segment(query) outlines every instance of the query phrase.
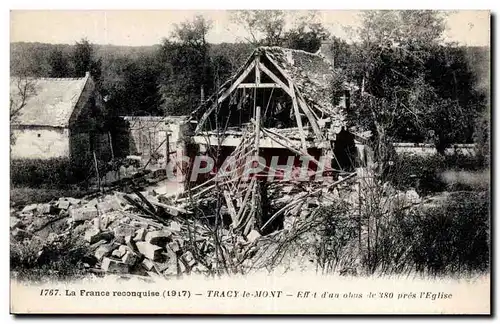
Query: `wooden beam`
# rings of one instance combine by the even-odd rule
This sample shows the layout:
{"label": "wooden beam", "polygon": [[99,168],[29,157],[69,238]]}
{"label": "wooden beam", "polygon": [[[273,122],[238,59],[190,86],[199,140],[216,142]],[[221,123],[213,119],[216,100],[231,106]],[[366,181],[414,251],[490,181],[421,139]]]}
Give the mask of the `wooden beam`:
{"label": "wooden beam", "polygon": [[256,107],[256,111],[255,122],[256,120],[255,129],[255,153],[258,157],[259,155],[259,147],[261,122],[261,107],[259,106]]}
{"label": "wooden beam", "polygon": [[260,63],[260,57],[258,56],[257,55],[254,62],[256,63],[255,66],[255,82],[257,85],[260,84],[261,75],[259,67]]}
{"label": "wooden beam", "polygon": [[209,115],[214,111],[218,104],[219,104],[229,96],[238,86],[250,73],[256,66],[256,62],[252,61],[249,65],[235,81],[218,99],[203,115],[200,120],[196,128],[195,133],[197,133],[200,131]]}
{"label": "wooden beam", "polygon": [[238,85],[238,88],[280,88],[280,86],[276,83],[262,83],[258,84],[254,83],[242,83]]}
{"label": "wooden beam", "polygon": [[322,187],[313,191],[300,196],[300,197],[293,200],[292,202],[285,206],[277,212],[272,216],[269,219],[261,228],[262,232],[274,219],[289,208],[294,206],[301,202],[306,201],[304,200],[316,194],[317,194],[323,190],[327,189],[328,190],[335,186],[336,186],[352,178],[358,174],[355,172],[353,173],[352,173],[346,177],[331,184],[325,187]]}
{"label": "wooden beam", "polygon": [[266,57],[274,66],[283,76],[284,77],[290,82],[291,78],[277,63],[274,59],[272,59],[266,52],[265,55]]}
{"label": "wooden beam", "polygon": [[[308,118],[315,133],[319,138],[321,141],[323,138],[321,132],[318,125],[311,112],[308,108],[305,102],[305,101],[300,98],[299,98],[298,102],[300,103],[302,109]],[[265,54],[267,58],[274,66],[288,81],[290,85],[291,91],[292,89],[295,94],[295,90],[293,90],[293,83],[291,79],[288,75],[269,55]]]}
{"label": "wooden beam", "polygon": [[304,132],[301,118],[300,113],[297,102],[297,99],[295,95],[293,83],[290,83],[291,97],[295,116],[302,145],[303,150],[307,152],[307,148],[306,137],[305,132]]}
{"label": "wooden beam", "polygon": [[233,204],[231,196],[229,192],[230,191],[224,190],[223,193],[232,221],[233,224],[236,224],[237,220],[236,218],[237,216],[236,210]]}
{"label": "wooden beam", "polygon": [[[319,165],[320,162],[315,159],[314,157],[307,153],[307,151],[301,151],[301,150],[294,147],[291,144],[289,145],[278,140],[281,139],[285,141],[289,141],[287,138],[281,135],[274,132],[272,132],[268,129],[262,129],[262,132],[269,138],[274,141],[278,144],[285,148],[289,149],[292,152],[300,156],[307,156],[311,162],[316,163],[314,164]],[[276,139],[276,137],[279,138],[279,139]]]}
{"label": "wooden beam", "polygon": [[285,92],[291,96],[291,92],[289,87],[283,82],[272,72],[264,65],[261,63],[259,63],[259,68],[267,75],[276,83],[281,86],[281,87]]}
{"label": "wooden beam", "polygon": [[316,136],[318,140],[322,141],[323,137],[320,129],[315,118],[305,102],[299,97],[298,102],[302,110],[306,115]]}

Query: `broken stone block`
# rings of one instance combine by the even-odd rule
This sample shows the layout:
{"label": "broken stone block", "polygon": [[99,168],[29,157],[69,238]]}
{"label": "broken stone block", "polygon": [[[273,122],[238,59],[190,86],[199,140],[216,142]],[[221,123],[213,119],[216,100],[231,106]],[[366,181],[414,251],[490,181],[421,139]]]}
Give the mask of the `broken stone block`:
{"label": "broken stone block", "polygon": [[31,204],[26,206],[25,206],[21,212],[24,213],[31,213],[35,211],[36,209],[37,211],[38,204]]}
{"label": "broken stone block", "polygon": [[37,212],[41,214],[50,214],[53,210],[53,208],[51,204],[45,203],[47,204],[39,204],[37,207]]}
{"label": "broken stone block", "polygon": [[102,260],[102,258],[109,256],[113,251],[115,249],[116,245],[112,244],[105,244],[98,247],[94,254],[95,256],[98,260]]}
{"label": "broken stone block", "polygon": [[132,236],[134,235],[136,230],[135,228],[128,225],[120,225],[116,227],[113,229],[115,237],[121,237]]}
{"label": "broken stone block", "polygon": [[188,251],[182,255],[182,258],[186,264],[187,265],[190,267],[192,267],[195,263],[196,265],[196,260],[194,258],[193,254],[189,251]]}
{"label": "broken stone block", "polygon": [[120,245],[118,249],[120,252],[122,256],[129,251],[129,248],[125,245]]}
{"label": "broken stone block", "polygon": [[139,258],[138,257],[137,255],[130,251],[128,251],[123,255],[122,260],[122,262],[131,266],[136,264],[137,263]]}
{"label": "broken stone block", "polygon": [[411,204],[416,204],[421,203],[422,200],[419,195],[414,189],[409,189],[411,190],[406,191],[405,196],[406,194],[406,200]]}
{"label": "broken stone block", "polygon": [[250,242],[254,242],[256,240],[260,237],[261,237],[261,234],[256,231],[257,230],[252,230],[247,236],[247,240]]}
{"label": "broken stone block", "polygon": [[171,239],[172,233],[168,231],[164,230],[159,230],[161,231],[152,231],[147,233],[145,239],[145,241],[151,244],[159,246],[165,246],[170,239]]}
{"label": "broken stone block", "polygon": [[69,205],[76,205],[80,204],[81,200],[79,199],[74,198],[70,197],[66,197],[68,198],[64,198],[71,204]]}
{"label": "broken stone block", "polygon": [[199,274],[206,272],[208,269],[200,264],[197,264],[193,266],[191,270],[193,272]]}
{"label": "broken stone block", "polygon": [[135,253],[138,252],[137,245],[136,247],[136,242],[133,241],[132,236],[128,236],[124,237],[124,243],[130,250],[131,251]]}
{"label": "broken stone block", "polygon": [[119,249],[115,249],[115,251],[114,249],[111,255],[116,258],[122,258],[125,253],[122,253]]}
{"label": "broken stone block", "polygon": [[142,229],[138,229],[135,233],[135,235],[133,239],[135,241],[144,241],[147,233],[147,230],[144,228],[140,228]]}
{"label": "broken stone block", "polygon": [[137,242],[136,244],[138,251],[142,254],[147,258],[152,260],[153,261],[157,261],[161,259],[162,257],[162,250],[164,250],[160,247],[147,242]]}
{"label": "broken stone block", "polygon": [[101,269],[102,269],[107,272],[114,273],[128,273],[129,269],[129,265],[128,265],[123,262],[115,260],[108,258],[104,258],[101,265]]}
{"label": "broken stone block", "polygon": [[91,244],[92,244],[101,240],[109,241],[113,239],[113,233],[109,231],[104,232],[100,232],[100,231],[94,228],[90,228],[92,229],[88,229],[85,233],[85,240]]}
{"label": "broken stone block", "polygon": [[10,217],[10,228],[13,229],[18,227],[21,223],[20,219],[19,219],[16,217]]}
{"label": "broken stone block", "polygon": [[180,251],[181,249],[179,243],[176,241],[172,241],[174,242],[171,242],[167,244],[167,248],[174,253],[176,253]]}
{"label": "broken stone block", "polygon": [[70,206],[70,202],[64,198],[60,198],[58,202],[57,207],[58,208],[62,210],[67,210]]}
{"label": "broken stone block", "polygon": [[176,276],[177,274],[177,262],[176,260],[170,261],[169,259],[168,266],[163,272],[163,275],[166,276]]}
{"label": "broken stone block", "polygon": [[74,222],[81,221],[90,220],[96,217],[98,217],[98,212],[96,208],[84,207],[80,208],[73,208],[69,210],[69,214],[71,218],[72,218]]}
{"label": "broken stone block", "polygon": [[180,274],[187,272],[187,270],[185,264],[179,260],[179,262],[177,262],[177,273]]}
{"label": "broken stone block", "polygon": [[21,241],[26,238],[30,238],[32,235],[32,234],[24,230],[17,228],[11,232],[11,234],[16,240]]}
{"label": "broken stone block", "polygon": [[180,232],[181,230],[181,224],[175,221],[171,221],[170,225],[169,226],[169,230],[173,232]]}
{"label": "broken stone block", "polygon": [[155,266],[154,262],[149,259],[147,259],[147,258],[143,260],[142,264],[146,270],[151,271],[151,270],[154,269],[154,265]]}
{"label": "broken stone block", "polygon": [[122,208],[119,201],[118,201],[116,197],[111,197],[113,198],[97,203],[97,207],[101,212],[105,213],[107,212],[121,210]]}
{"label": "broken stone block", "polygon": [[170,267],[172,263],[171,260],[167,259],[167,261],[163,262],[155,262],[155,269],[160,273],[164,272],[166,270]]}
{"label": "broken stone block", "polygon": [[91,200],[84,205],[84,207],[91,208],[95,208],[97,206],[98,200],[95,198]]}

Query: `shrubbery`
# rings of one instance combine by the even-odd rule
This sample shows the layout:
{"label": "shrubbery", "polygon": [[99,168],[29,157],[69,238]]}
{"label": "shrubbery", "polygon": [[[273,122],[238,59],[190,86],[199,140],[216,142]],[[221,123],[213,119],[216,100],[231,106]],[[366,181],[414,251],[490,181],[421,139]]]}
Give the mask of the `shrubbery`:
{"label": "shrubbery", "polygon": [[37,188],[46,186],[53,187],[62,187],[70,184],[74,184],[88,177],[88,172],[80,169],[73,165],[69,159],[63,158],[54,158],[52,159],[39,159],[29,160],[25,159],[21,160],[11,160],[10,170],[11,172],[11,184],[15,186],[28,186]]}
{"label": "shrubbery", "polygon": [[[461,192],[452,194],[448,201],[441,206],[427,209],[395,210],[383,213],[374,206],[363,206],[362,228],[358,225],[359,218],[339,212],[338,207],[332,206],[322,208],[323,217],[321,223],[323,228],[319,232],[321,238],[316,245],[318,266],[325,272],[340,271],[340,273],[354,269],[359,274],[409,274],[443,275],[473,273],[487,271],[490,265],[489,256],[490,239],[489,234],[489,193]],[[371,214],[365,214],[368,208]]]}
{"label": "shrubbery", "polygon": [[20,242],[11,240],[10,249],[10,270],[16,274],[17,279],[33,281],[49,280],[54,279],[74,279],[85,274],[83,263],[87,255],[89,255],[89,247],[82,242],[78,237],[70,236],[60,236],[57,240],[50,242],[44,242],[35,237],[29,240],[25,240]]}
{"label": "shrubbery", "polygon": [[377,247],[371,251],[371,260],[366,260],[370,265],[371,269],[383,272],[401,272],[412,270],[433,275],[470,272],[487,270],[489,265],[489,196],[485,193],[468,193],[456,193],[445,205],[427,210],[415,210],[411,213],[396,215],[382,225],[379,231],[380,235]]}

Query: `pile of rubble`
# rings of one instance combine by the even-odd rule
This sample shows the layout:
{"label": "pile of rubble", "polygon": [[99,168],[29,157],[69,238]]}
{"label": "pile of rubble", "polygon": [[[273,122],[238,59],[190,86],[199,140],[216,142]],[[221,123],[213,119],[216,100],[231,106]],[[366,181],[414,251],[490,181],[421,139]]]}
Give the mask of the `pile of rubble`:
{"label": "pile of rubble", "polygon": [[[112,273],[157,276],[177,276],[186,273],[211,273],[215,269],[224,268],[216,263],[230,264],[232,272],[239,268],[243,261],[242,257],[247,256],[252,244],[260,235],[254,231],[246,238],[234,235],[221,227],[215,233],[212,226],[200,220],[194,220],[190,209],[181,204],[174,206],[167,205],[161,202],[164,197],[153,192],[137,192],[133,194],[116,192],[90,199],[61,198],[49,203],[27,205],[21,211],[11,210],[11,236],[14,241],[24,244],[35,238],[39,238],[48,245],[61,237],[78,236],[88,247],[92,254],[86,256],[82,261],[87,269],[94,273]],[[42,244],[39,255],[44,250]]]}
{"label": "pile of rubble", "polygon": [[[15,242],[23,244],[37,237],[47,245],[66,237],[76,237],[87,246],[90,254],[80,261],[88,271],[101,274],[110,273],[169,277],[192,273],[216,274],[221,272],[244,273],[257,268],[266,266],[262,259],[262,254],[269,255],[274,254],[272,246],[277,246],[280,241],[287,241],[299,227],[311,222],[314,211],[321,207],[341,203],[349,204],[349,215],[355,218],[361,200],[366,202],[369,197],[361,197],[360,193],[369,191],[370,182],[354,173],[344,175],[329,183],[304,182],[300,183],[279,182],[272,185],[267,189],[268,204],[265,208],[266,219],[261,223],[239,229],[234,226],[238,221],[236,210],[247,208],[243,202],[253,180],[246,190],[241,189],[241,197],[230,196],[228,191],[222,191],[218,211],[216,204],[217,199],[210,181],[189,192],[180,193],[174,196],[153,190],[143,191],[132,189],[130,193],[115,191],[100,193],[80,199],[63,197],[48,203],[27,205],[20,210],[11,209],[11,237]],[[398,208],[407,208],[420,204],[421,200],[416,191],[399,192],[386,183],[379,192],[382,196],[376,200],[385,212]],[[44,248],[43,243],[40,247],[40,256]]]}

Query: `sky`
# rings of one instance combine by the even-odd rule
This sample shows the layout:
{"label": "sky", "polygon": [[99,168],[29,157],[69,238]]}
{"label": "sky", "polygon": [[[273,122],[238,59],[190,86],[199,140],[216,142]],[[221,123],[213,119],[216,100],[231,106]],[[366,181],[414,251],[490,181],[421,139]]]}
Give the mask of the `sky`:
{"label": "sky", "polygon": [[[176,24],[200,14],[213,21],[213,27],[207,37],[208,41],[212,43],[243,41],[247,35],[244,29],[231,22],[229,11],[221,10],[199,11],[189,10],[106,10],[42,10],[38,11],[30,10],[13,10],[10,15],[10,42],[38,42],[58,44],[73,44],[78,40],[85,37],[92,43],[137,46],[159,44],[162,38],[167,37],[171,34]],[[489,11],[454,11],[447,18],[447,29],[444,40],[456,42],[463,45],[480,46],[489,45],[490,39]],[[323,23],[333,35],[349,40],[350,35],[345,29],[350,27],[354,28],[360,25],[359,11],[353,10],[327,10],[317,12]]]}

